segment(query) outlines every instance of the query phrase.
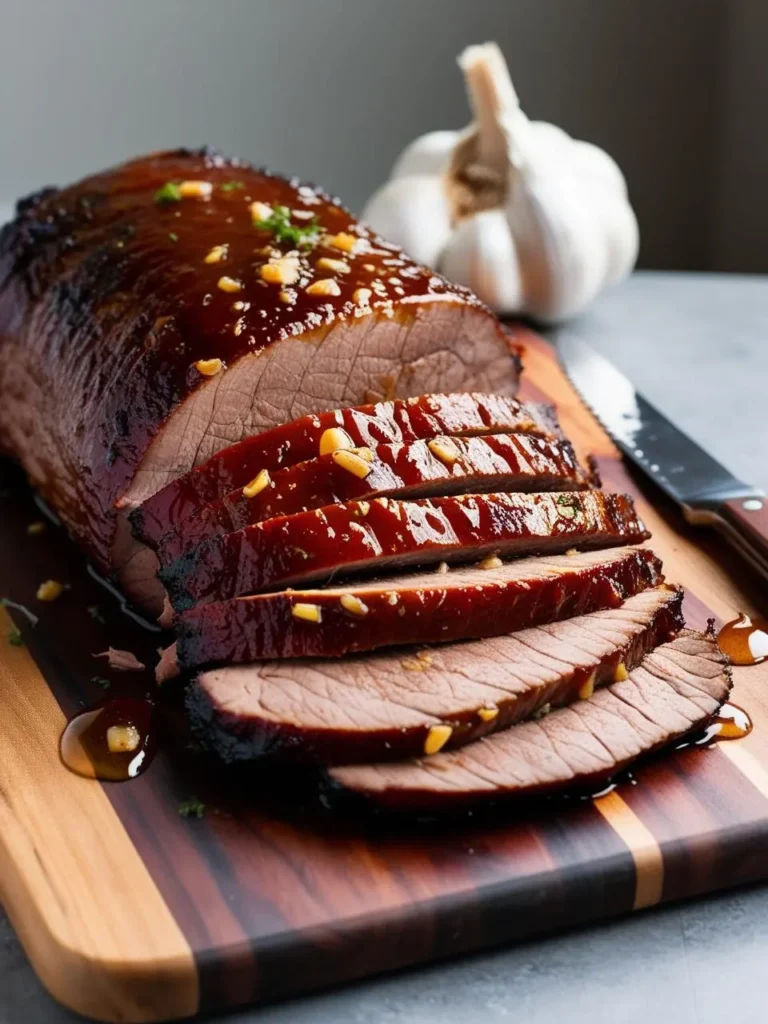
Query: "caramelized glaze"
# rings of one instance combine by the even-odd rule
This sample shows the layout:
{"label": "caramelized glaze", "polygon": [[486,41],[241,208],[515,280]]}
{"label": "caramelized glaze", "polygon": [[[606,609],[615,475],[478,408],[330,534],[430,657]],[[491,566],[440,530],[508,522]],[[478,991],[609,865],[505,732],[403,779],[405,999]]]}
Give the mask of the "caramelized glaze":
{"label": "caramelized glaze", "polygon": [[718,634],[717,640],[720,650],[736,665],[745,666],[758,664],[768,659],[768,620],[751,617],[741,612],[737,618],[726,623]]}
{"label": "caramelized glaze", "polygon": [[[80,713],[70,721],[62,733],[60,751],[62,763],[75,774],[104,781],[126,781],[136,777],[147,769],[156,751],[156,742],[153,725],[154,706],[150,701],[131,698],[115,698],[97,707]],[[126,727],[133,730],[137,741],[134,749],[121,752],[110,751],[107,735],[111,727]]]}
{"label": "caramelized glaze", "polygon": [[[424,302],[482,307],[470,293],[410,261],[400,250],[375,236],[338,203],[319,190],[207,151],[178,150],[142,157],[63,189],[47,189],[19,203],[16,218],[0,234],[0,336],[3,340],[0,384],[5,402],[36,405],[26,374],[34,367],[34,384],[45,396],[68,395],[67,403],[38,400],[40,451],[64,438],[71,471],[62,475],[60,463],[48,460],[33,477],[36,485],[103,570],[112,566],[110,550],[115,528],[114,508],[160,427],[185,397],[215,379],[205,375],[213,359],[221,360],[222,374],[245,355],[257,355],[275,341],[309,335],[339,320],[378,315],[409,325],[421,312]],[[297,248],[298,278],[290,290],[264,280],[263,267],[292,248],[251,214],[253,202],[286,207],[297,226],[317,219],[317,241]],[[162,202],[163,185],[184,182],[204,182],[205,192]],[[336,286],[330,296],[308,292],[309,284],[332,275]],[[344,271],[330,274],[328,260],[344,263]],[[209,257],[218,247],[225,255],[215,263]],[[352,238],[352,252],[341,243]]]}

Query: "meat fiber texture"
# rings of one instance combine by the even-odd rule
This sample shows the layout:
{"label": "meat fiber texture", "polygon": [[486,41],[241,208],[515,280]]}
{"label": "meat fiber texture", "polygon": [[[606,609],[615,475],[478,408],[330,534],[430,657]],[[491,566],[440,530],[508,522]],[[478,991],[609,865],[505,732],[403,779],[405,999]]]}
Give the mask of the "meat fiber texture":
{"label": "meat fiber texture", "polygon": [[643,541],[650,535],[636,514],[632,497],[589,491],[568,493],[467,495],[418,501],[399,501],[386,498],[326,506],[317,510],[268,520],[207,541],[160,572],[175,610],[183,610],[197,603],[230,598],[259,591],[371,573],[379,574],[416,565],[469,562],[500,555],[506,557],[610,547]]}
{"label": "meat fiber texture", "polygon": [[328,764],[396,760],[422,755],[436,727],[450,727],[443,749],[459,747],[557,706],[592,697],[595,690],[636,667],[647,652],[674,637],[683,628],[681,590],[663,585],[629,598],[622,606],[504,636],[428,648],[421,646],[337,659],[271,661],[204,671],[185,693],[191,720],[202,740],[226,760],[244,760],[266,754]]}
{"label": "meat fiber texture", "polygon": [[[380,580],[316,589],[294,589],[202,605],[177,617],[177,665],[183,672],[209,664],[239,664],[265,659],[295,657],[334,657],[390,645],[443,642],[497,635],[619,605],[631,595],[663,582],[660,563],[650,550],[641,548],[618,548],[613,550],[529,558],[486,568],[458,567],[445,574],[429,571]],[[173,659],[170,655],[164,660],[163,671],[166,675]]]}
{"label": "meat fiber texture", "polygon": [[130,517],[137,537],[154,548],[166,533],[204,505],[209,504],[248,484],[262,471],[273,472],[313,459],[319,454],[328,431],[340,432],[350,447],[366,447],[379,444],[394,444],[445,436],[468,437],[500,433],[527,433],[550,440],[563,439],[554,408],[541,403],[524,403],[504,395],[454,393],[425,395],[307,415],[289,423],[249,437],[224,449],[193,470],[170,483],[145,501]]}
{"label": "meat fiber texture", "polygon": [[367,798],[372,804],[391,810],[424,813],[452,810],[485,800],[531,797],[576,788],[594,788],[637,760],[706,726],[726,700],[731,688],[730,670],[713,637],[685,630],[679,637],[651,652],[626,680],[597,691],[592,698],[563,707],[537,721],[526,722],[458,749],[415,760],[389,764],[354,765],[330,769],[331,782]]}
{"label": "meat fiber texture", "polygon": [[[20,461],[33,483],[102,571],[117,572],[134,597],[158,608],[162,590],[154,579],[125,568],[135,550],[128,529],[118,530],[118,508],[130,509],[169,482],[245,436],[311,413],[376,399],[460,390],[516,393],[519,368],[501,325],[473,295],[410,261],[395,247],[378,238],[323,192],[211,153],[179,150],[142,157],[62,190],[48,189],[19,203],[16,219],[0,233],[0,447]],[[284,209],[290,220],[289,236],[258,226],[265,209],[250,210],[253,201]],[[296,231],[316,222],[318,230],[302,240]]]}

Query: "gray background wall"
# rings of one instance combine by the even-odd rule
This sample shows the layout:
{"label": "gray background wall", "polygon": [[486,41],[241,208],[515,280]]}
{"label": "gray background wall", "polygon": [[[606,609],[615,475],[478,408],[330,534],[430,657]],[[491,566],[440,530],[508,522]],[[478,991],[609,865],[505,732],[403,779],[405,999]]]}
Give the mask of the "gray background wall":
{"label": "gray background wall", "polygon": [[461,127],[469,117],[454,57],[466,43],[494,38],[503,46],[526,111],[606,147],[624,168],[641,224],[643,266],[764,270],[768,225],[768,145],[765,140],[764,40],[768,37],[767,0],[0,0],[0,205],[45,183],[63,183],[142,151],[203,142],[320,183],[358,210],[408,140],[435,127]]}

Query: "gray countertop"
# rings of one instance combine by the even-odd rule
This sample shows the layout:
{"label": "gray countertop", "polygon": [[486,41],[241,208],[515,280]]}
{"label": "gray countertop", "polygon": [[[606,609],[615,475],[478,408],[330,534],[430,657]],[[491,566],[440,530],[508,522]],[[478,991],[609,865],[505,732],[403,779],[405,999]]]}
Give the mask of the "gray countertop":
{"label": "gray countertop", "polygon": [[[404,972],[258,1012],[242,1012],[226,1018],[227,1024],[302,1024],[308,1022],[388,1024],[501,1022],[599,1024],[715,1024],[732,1020],[740,1024],[763,1024],[768,1018],[768,988],[763,982],[768,951],[768,886],[648,912],[620,921],[421,970]],[[648,397],[737,474],[768,490],[768,278],[641,273],[602,298],[588,315],[568,325],[606,354],[637,383]],[[0,910],[0,1024],[62,1024],[80,1019],[54,1005],[36,980],[6,919]]]}

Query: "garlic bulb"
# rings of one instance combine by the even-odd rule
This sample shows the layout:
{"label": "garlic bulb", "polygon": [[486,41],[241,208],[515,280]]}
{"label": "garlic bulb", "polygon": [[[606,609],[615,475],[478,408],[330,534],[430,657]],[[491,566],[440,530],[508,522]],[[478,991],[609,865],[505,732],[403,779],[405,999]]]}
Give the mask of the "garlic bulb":
{"label": "garlic bulb", "polygon": [[370,199],[361,216],[379,233],[400,245],[409,255],[467,286],[497,312],[526,314],[543,321],[557,322],[585,309],[602,289],[626,276],[635,264],[639,242],[637,222],[629,202],[624,178],[615,162],[597,146],[573,139],[553,124],[529,121],[521,109],[503,57],[496,43],[468,47],[460,57],[475,121],[463,132],[440,131],[427,134],[409,145],[395,164],[389,181]]}

